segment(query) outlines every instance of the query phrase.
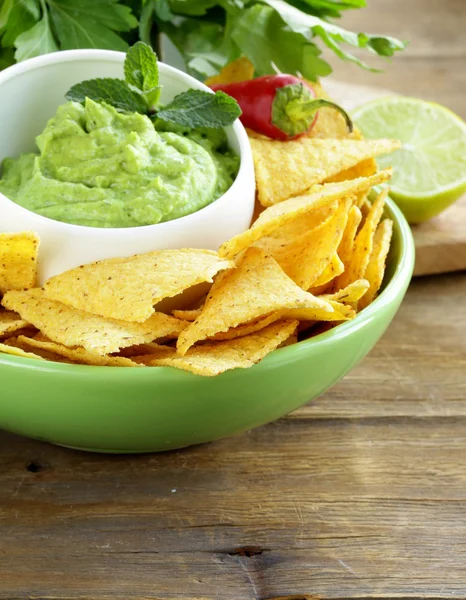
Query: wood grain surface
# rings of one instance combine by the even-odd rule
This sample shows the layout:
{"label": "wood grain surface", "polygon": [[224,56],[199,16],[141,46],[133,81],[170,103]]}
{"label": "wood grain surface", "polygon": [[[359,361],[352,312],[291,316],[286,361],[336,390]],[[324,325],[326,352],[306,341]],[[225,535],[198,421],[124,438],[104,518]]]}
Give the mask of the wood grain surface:
{"label": "wood grain surface", "polygon": [[[279,421],[240,436],[179,452],[131,457],[87,455],[0,432],[0,600],[201,600],[327,599],[466,599],[466,277],[462,274],[415,279],[394,322],[371,354],[341,382],[316,401]],[[414,40],[409,52],[383,75],[387,86],[441,101],[460,112],[465,98],[466,4],[463,0],[369,0],[369,8],[345,19],[358,29],[399,33]],[[360,74],[360,83],[373,83],[373,76]],[[429,89],[435,76],[442,82],[435,90]]]}

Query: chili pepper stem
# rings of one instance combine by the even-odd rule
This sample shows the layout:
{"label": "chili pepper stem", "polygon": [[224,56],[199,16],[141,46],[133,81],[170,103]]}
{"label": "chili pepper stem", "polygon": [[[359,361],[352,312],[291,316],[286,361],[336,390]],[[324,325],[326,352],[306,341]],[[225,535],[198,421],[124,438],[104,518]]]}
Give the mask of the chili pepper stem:
{"label": "chili pepper stem", "polygon": [[313,99],[306,102],[297,99],[295,100],[291,100],[285,107],[285,111],[290,120],[297,121],[307,118],[310,114],[316,114],[317,111],[322,108],[331,108],[338,111],[345,119],[348,130],[351,133],[354,127],[351,119],[344,109],[332,102],[324,99]]}

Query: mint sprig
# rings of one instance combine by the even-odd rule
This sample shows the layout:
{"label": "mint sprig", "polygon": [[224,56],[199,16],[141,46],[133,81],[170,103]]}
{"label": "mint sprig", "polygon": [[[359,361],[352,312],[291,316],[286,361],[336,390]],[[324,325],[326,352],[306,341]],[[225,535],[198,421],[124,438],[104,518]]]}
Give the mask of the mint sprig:
{"label": "mint sprig", "polygon": [[124,71],[126,82],[141,91],[146,100],[149,110],[154,109],[158,102],[160,97],[161,88],[158,84],[159,82],[158,61],[155,52],[146,44],[142,42],[136,42],[127,52],[124,67]]}
{"label": "mint sprig", "polygon": [[175,97],[172,102],[157,112],[157,118],[167,122],[177,123],[182,126],[192,128],[221,128],[229,125],[237,118],[241,115],[241,110],[236,101],[232,103],[232,98],[226,94],[220,91],[215,94],[212,94],[199,90],[192,89]]}
{"label": "mint sprig", "polygon": [[142,94],[132,90],[127,83],[123,80],[111,78],[98,78],[91,80],[87,80],[75,85],[67,92],[65,96],[67,100],[83,103],[87,98],[97,102],[104,102],[123,112],[135,112],[147,114],[147,105]]}
{"label": "mint sprig", "polygon": [[178,124],[188,128],[221,128],[232,124],[242,113],[237,101],[222,92],[211,93],[192,89],[176,96],[172,102],[162,107],[158,106],[161,89],[159,82],[158,61],[155,53],[150,46],[142,42],[138,42],[127,51],[124,66],[125,80],[113,78],[102,78],[83,81],[71,87],[65,95],[68,100],[82,102],[87,98],[97,102],[104,102],[123,112],[137,112],[165,122]]}

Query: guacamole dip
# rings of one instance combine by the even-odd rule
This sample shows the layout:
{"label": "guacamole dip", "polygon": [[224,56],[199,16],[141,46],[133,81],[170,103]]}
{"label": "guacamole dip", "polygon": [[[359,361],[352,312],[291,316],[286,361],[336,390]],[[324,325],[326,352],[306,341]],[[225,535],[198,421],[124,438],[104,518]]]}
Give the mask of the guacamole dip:
{"label": "guacamole dip", "polygon": [[185,131],[181,130],[157,130],[147,116],[137,113],[124,114],[107,105],[87,99],[84,105],[74,102],[63,103],[36,140],[39,153],[22,154],[19,158],[8,158],[3,161],[3,171],[0,183],[0,192],[16,203],[40,215],[63,222],[94,227],[113,227],[118,228],[149,225],[178,218],[201,209],[221,196],[231,185],[238,171],[239,159],[228,149],[225,133],[221,130]]}

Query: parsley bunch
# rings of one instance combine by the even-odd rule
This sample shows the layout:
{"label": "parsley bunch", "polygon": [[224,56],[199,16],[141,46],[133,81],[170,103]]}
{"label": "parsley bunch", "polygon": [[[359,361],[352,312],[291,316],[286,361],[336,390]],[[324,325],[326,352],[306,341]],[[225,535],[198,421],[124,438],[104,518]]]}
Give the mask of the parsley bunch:
{"label": "parsley bunch", "polygon": [[279,71],[299,75],[312,80],[331,74],[331,66],[321,57],[321,46],[327,46],[338,58],[355,63],[364,68],[371,68],[347,48],[363,48],[386,59],[407,45],[396,38],[349,31],[333,23],[345,10],[363,8],[367,0],[80,0],[0,0],[0,68],[21,60],[60,49],[83,48],[100,48],[123,50],[139,39],[158,48],[160,33],[167,35],[183,55],[189,72],[201,79],[214,75],[226,64],[241,55],[247,56],[254,65],[258,76]]}

